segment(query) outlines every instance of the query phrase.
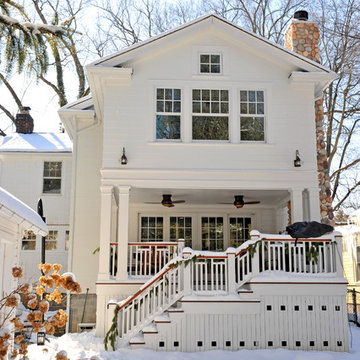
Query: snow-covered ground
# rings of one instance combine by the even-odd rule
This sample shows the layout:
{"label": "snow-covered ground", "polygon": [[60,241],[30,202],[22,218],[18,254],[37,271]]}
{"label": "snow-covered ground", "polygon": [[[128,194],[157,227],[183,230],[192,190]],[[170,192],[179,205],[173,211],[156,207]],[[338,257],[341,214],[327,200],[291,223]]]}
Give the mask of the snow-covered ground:
{"label": "snow-covered ground", "polygon": [[270,350],[245,350],[230,352],[232,351],[212,351],[193,353],[169,352],[158,352],[147,350],[131,350],[126,348],[113,352],[105,352],[102,339],[94,337],[94,332],[78,334],[67,334],[59,338],[51,338],[50,343],[48,341],[46,346],[41,346],[33,345],[29,346],[29,360],[47,360],[55,358],[55,354],[61,350],[65,350],[69,359],[73,360],[87,359],[108,360],[182,360],[186,359],[195,360],[236,360],[240,359],[253,360],[268,360],[272,359],[281,360],[360,360],[360,328],[350,324],[350,339],[352,343],[350,353],[320,352],[292,351],[280,349]]}

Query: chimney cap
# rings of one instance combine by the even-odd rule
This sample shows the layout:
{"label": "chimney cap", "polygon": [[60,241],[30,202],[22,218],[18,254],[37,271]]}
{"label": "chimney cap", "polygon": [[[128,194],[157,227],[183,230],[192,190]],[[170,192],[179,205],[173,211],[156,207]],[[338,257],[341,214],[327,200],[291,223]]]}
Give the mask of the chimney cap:
{"label": "chimney cap", "polygon": [[303,21],[307,21],[308,19],[308,12],[304,10],[300,10],[295,12],[293,18],[294,16],[294,19]]}

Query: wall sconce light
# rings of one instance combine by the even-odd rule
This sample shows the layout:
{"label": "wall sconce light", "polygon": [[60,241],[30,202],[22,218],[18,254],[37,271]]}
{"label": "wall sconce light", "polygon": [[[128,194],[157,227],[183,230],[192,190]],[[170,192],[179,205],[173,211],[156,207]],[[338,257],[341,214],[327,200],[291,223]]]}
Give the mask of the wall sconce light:
{"label": "wall sconce light", "polygon": [[299,155],[299,151],[297,149],[296,151],[296,157],[294,161],[294,167],[301,167],[301,164],[302,162]]}
{"label": "wall sconce light", "polygon": [[37,345],[44,345],[45,343],[45,332],[38,332],[37,335]]}
{"label": "wall sconce light", "polygon": [[123,147],[123,151],[120,161],[121,165],[127,165],[128,161],[125,153],[125,147]]}

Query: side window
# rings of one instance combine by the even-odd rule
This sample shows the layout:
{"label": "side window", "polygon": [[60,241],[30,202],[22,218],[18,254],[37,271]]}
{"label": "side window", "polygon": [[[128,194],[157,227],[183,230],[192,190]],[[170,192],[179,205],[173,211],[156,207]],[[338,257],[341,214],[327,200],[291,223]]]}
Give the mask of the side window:
{"label": "side window", "polygon": [[181,136],[181,89],[161,88],[156,88],[156,140],[180,140]]}
{"label": "side window", "polygon": [[69,250],[69,244],[70,238],[69,234],[70,236],[70,232],[71,231],[67,230],[65,232],[65,250]]}
{"label": "side window", "polygon": [[229,90],[209,89],[192,89],[192,140],[229,140]]}
{"label": "side window", "polygon": [[22,240],[21,250],[36,250],[36,235],[31,231],[26,231]]}
{"label": "side window", "polygon": [[264,133],[265,111],[264,91],[256,91],[240,90],[240,141],[264,141],[265,138]]}
{"label": "side window", "polygon": [[62,162],[44,162],[43,181],[43,193],[46,194],[46,193],[53,194],[60,194],[61,192],[61,188],[62,166]]}
{"label": "side window", "polygon": [[219,54],[200,54],[200,73],[215,74],[220,74],[221,72],[221,55]]}
{"label": "side window", "polygon": [[58,231],[56,230],[49,230],[49,234],[46,236],[45,241],[45,250],[57,250],[58,236]]}

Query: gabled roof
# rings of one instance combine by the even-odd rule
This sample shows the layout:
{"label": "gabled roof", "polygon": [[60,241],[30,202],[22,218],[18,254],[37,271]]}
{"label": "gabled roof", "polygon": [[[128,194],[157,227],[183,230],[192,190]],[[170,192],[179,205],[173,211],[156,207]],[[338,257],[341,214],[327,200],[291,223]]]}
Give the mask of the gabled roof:
{"label": "gabled roof", "polygon": [[48,234],[48,229],[46,225],[39,215],[35,211],[11,194],[4,189],[0,187],[0,216],[4,217],[10,221],[19,225],[26,230],[30,230],[37,234],[44,236]]}
{"label": "gabled roof", "polygon": [[117,52],[99,59],[87,65],[87,67],[98,66],[119,66],[126,55],[130,55],[132,52],[134,57],[137,50],[146,47],[150,48],[152,44],[158,42],[162,39],[173,36],[173,35],[191,27],[195,27],[201,23],[210,22],[216,22],[224,26],[230,27],[236,31],[241,35],[250,38],[254,41],[266,47],[270,47],[283,54],[294,61],[303,63],[305,65],[310,66],[318,71],[324,71],[328,73],[332,73],[332,71],[326,67],[316,62],[311,60],[267,39],[242,28],[215,14],[209,14],[199,18],[153,37],[125,48]]}
{"label": "gabled roof", "polygon": [[72,152],[72,144],[67,134],[65,133],[35,133],[27,134],[17,133],[13,133],[3,138],[0,138],[0,152],[34,152],[43,153],[68,153]]}

